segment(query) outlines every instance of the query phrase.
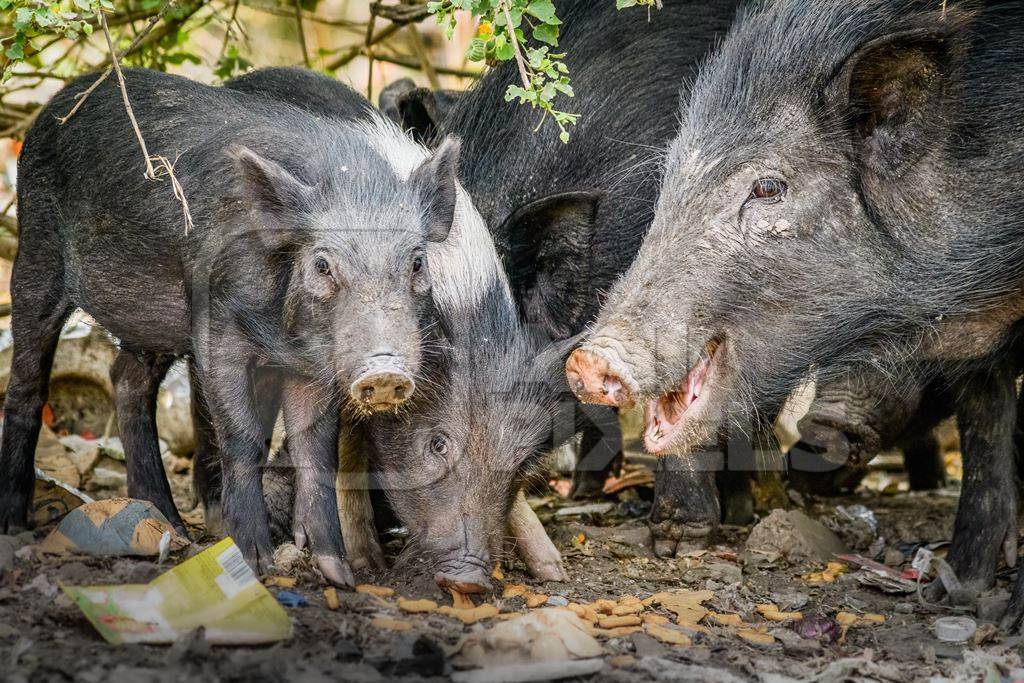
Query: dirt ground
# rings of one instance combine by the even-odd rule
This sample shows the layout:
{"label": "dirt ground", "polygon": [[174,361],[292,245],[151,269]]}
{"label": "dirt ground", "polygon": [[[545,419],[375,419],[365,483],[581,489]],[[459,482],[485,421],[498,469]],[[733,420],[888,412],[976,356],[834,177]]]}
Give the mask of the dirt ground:
{"label": "dirt ground", "polygon": [[[915,592],[884,593],[865,571],[852,566],[836,576],[807,577],[826,568],[824,561],[790,561],[775,552],[745,546],[751,527],[724,527],[716,544],[672,560],[655,558],[644,517],[652,494],[649,484],[628,487],[606,499],[608,510],[574,515],[558,512],[581,504],[558,495],[567,482],[555,480],[552,489],[530,499],[564,557],[570,581],[538,585],[515,563],[504,565],[504,579],[486,599],[502,612],[528,612],[524,596],[503,598],[507,585],[525,585],[528,594],[549,595],[548,604],[591,604],[602,598],[628,603],[682,590],[710,592],[685,620],[656,603],[642,608],[645,626],[598,632],[604,667],[586,678],[595,681],[679,680],[724,681],[911,681],[938,677],[982,681],[1024,679],[1020,654],[1022,638],[1003,636],[989,625],[1011,580],[1011,570],[1000,571],[1000,591],[983,599],[976,611],[922,604]],[[309,604],[286,609],[294,624],[292,639],[269,647],[213,647],[196,635],[169,646],[108,646],[56,584],[146,583],[166,569],[147,559],[38,555],[31,546],[18,552],[0,582],[0,681],[278,681],[450,679],[456,673],[449,656],[464,635],[500,624],[501,617],[469,625],[438,613],[409,614],[397,607],[397,597],[428,598],[442,605],[451,604],[451,596],[441,593],[415,561],[385,576],[360,576],[360,580],[397,589],[395,597],[382,598],[360,593],[343,593],[337,611],[326,607],[322,583],[302,560],[286,573],[298,578],[295,589]],[[956,504],[956,487],[929,493],[896,492],[898,475],[880,473],[856,494],[842,499],[811,499],[791,494],[792,506],[833,527],[850,550],[904,570],[921,544],[947,541]],[[936,618],[965,613],[976,620],[980,629],[968,645],[938,641],[932,629]],[[172,461],[175,491],[183,507],[188,505],[188,463]],[[689,645],[669,644],[649,623],[675,621]],[[783,613],[799,612],[802,621],[772,621],[757,610],[770,603]],[[170,558],[170,566],[210,545],[196,526],[197,543]],[[857,505],[872,511],[878,528],[857,517]],[[392,537],[385,547],[392,557],[402,548],[401,538]],[[846,630],[834,620],[842,612],[853,622]],[[629,466],[642,473],[642,461]],[[186,519],[201,522],[196,513]]]}

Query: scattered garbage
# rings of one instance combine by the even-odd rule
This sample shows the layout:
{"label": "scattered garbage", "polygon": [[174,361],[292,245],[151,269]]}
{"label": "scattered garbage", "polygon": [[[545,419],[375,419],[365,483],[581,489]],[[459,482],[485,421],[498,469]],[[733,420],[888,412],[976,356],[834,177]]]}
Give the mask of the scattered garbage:
{"label": "scattered garbage", "polygon": [[38,547],[40,552],[45,554],[78,553],[106,556],[159,556],[164,533],[170,533],[169,547],[173,550],[178,550],[188,545],[189,541],[178,534],[151,502],[125,498],[116,498],[107,500],[89,502],[76,508],[67,514],[45,540]]}
{"label": "scattered garbage", "polygon": [[69,512],[85,504],[95,502],[92,498],[83,492],[51,476],[36,468],[35,473],[36,477],[32,507],[32,516],[36,527],[43,527],[64,518]]}
{"label": "scattered garbage", "polygon": [[278,602],[284,606],[291,608],[304,607],[308,605],[307,601],[302,595],[292,591],[285,590],[277,591],[276,597]]}
{"label": "scattered garbage", "polygon": [[600,515],[610,512],[615,506],[612,502],[601,502],[578,506],[566,507],[560,509],[556,512],[556,516],[561,517],[585,515],[589,514]]}
{"label": "scattered garbage", "polygon": [[232,540],[227,538],[144,585],[86,586],[61,586],[107,642],[115,645],[130,643],[170,644],[199,627],[204,627],[207,641],[212,644],[251,645],[276,642],[291,637],[291,621],[279,603],[259,581]]}
{"label": "scattered garbage", "polygon": [[790,628],[804,639],[821,640],[827,643],[835,642],[841,636],[842,630],[838,622],[833,618],[822,615],[811,615],[791,624]]}
{"label": "scattered garbage", "polygon": [[[572,667],[559,667],[554,664],[600,657],[604,649],[589,632],[588,624],[569,610],[558,608],[542,608],[499,623],[485,630],[468,634],[456,645],[452,653],[452,664],[459,668],[482,668],[492,675],[480,679],[463,677],[457,680],[506,680],[546,680],[542,678],[510,677],[516,674],[506,668],[532,662],[544,662],[550,666],[545,672],[547,678],[559,678],[559,671],[574,670],[568,676],[582,675]],[[498,667],[505,667],[504,672],[494,670]]]}
{"label": "scattered garbage", "polygon": [[974,635],[977,630],[977,625],[975,621],[969,617],[959,616],[951,616],[937,619],[934,623],[934,631],[937,639],[944,642],[957,643],[965,643]]}
{"label": "scattered garbage", "polygon": [[862,585],[871,587],[887,593],[896,594],[907,594],[915,591],[917,586],[917,570],[903,572],[860,555],[850,554],[848,555],[840,555],[839,559],[861,569],[852,575]]}
{"label": "scattered garbage", "polygon": [[877,533],[878,525],[877,519],[873,511],[863,505],[855,504],[856,505],[844,506],[840,505],[836,507],[836,513],[842,519],[848,520],[852,522],[857,521],[863,522],[869,527],[871,531]]}

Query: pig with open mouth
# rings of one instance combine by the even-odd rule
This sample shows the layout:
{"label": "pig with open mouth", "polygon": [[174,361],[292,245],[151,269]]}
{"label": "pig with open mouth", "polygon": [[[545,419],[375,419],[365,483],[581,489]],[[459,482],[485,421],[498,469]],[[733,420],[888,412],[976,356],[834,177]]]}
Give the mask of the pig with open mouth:
{"label": "pig with open mouth", "polygon": [[[1013,469],[1013,436],[1016,419],[1015,359],[1009,347],[1024,308],[1021,291],[1024,280],[1024,198],[1019,190],[1024,151],[1020,112],[1024,106],[1024,7],[1015,2],[984,6],[916,2],[776,0],[746,11],[698,76],[682,109],[680,134],[670,148],[655,220],[635,262],[614,288],[586,340],[566,364],[568,382],[580,399],[605,405],[645,404],[645,444],[654,454],[683,453],[706,442],[722,428],[749,430],[771,415],[813,368],[824,381],[873,364],[887,375],[904,372],[910,360],[938,359],[955,391],[965,462],[965,480],[949,559],[966,586],[979,590],[991,585],[1001,551],[1015,562],[1017,495]],[[1024,586],[1019,585],[1007,621],[1017,626],[1024,611]]]}

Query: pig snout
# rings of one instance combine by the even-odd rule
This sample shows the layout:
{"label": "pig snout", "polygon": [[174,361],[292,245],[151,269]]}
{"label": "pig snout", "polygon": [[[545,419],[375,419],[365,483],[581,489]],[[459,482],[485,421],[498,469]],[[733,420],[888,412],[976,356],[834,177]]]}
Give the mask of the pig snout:
{"label": "pig snout", "polygon": [[351,385],[350,390],[351,399],[357,404],[372,411],[385,411],[399,406],[409,399],[415,389],[415,383],[399,358],[390,354],[378,354],[371,358],[366,368]]}
{"label": "pig snout", "polygon": [[576,349],[570,356],[566,364],[566,376],[571,389],[581,402],[611,406],[630,407],[634,402],[633,393],[629,387],[631,383],[620,368],[613,367],[613,364],[605,355],[584,347]]}
{"label": "pig snout", "polygon": [[480,558],[461,554],[442,560],[435,575],[435,581],[440,588],[467,594],[474,593],[483,593],[491,590],[489,561],[486,557]]}

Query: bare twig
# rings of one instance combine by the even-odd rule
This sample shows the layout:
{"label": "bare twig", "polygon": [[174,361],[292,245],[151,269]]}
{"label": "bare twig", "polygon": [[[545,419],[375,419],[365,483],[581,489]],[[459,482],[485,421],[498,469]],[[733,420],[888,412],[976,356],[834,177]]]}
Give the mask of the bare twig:
{"label": "bare twig", "polygon": [[426,75],[431,88],[438,91],[441,87],[437,72],[431,62],[422,38],[419,32],[418,27],[414,24],[409,24],[407,29],[413,49]]}
{"label": "bare twig", "polygon": [[219,63],[223,60],[230,40],[232,29],[236,21],[236,17],[240,2],[240,0],[234,0],[231,13],[225,31],[224,39],[222,43],[217,62]]}
{"label": "bare twig", "polygon": [[[113,62],[134,51],[152,30],[164,15],[174,0],[167,0],[156,15],[152,17],[144,29],[140,32],[126,49],[118,54],[111,48],[110,56]],[[112,67],[108,67],[86,90],[76,96],[76,103],[66,115],[57,119],[62,126],[72,117],[91,94],[112,73]],[[109,40],[109,30],[105,20],[105,16],[101,14],[102,24]]]}
{"label": "bare twig", "polygon": [[511,13],[508,4],[505,0],[501,0],[501,8],[506,19],[506,27],[509,39],[513,47],[515,58],[523,85],[524,89],[529,90],[531,86],[529,76],[527,71],[525,59],[523,55],[513,26]]}
{"label": "bare twig", "polygon": [[112,66],[116,74],[125,109],[144,157],[146,167],[145,176],[150,179],[155,179],[155,171],[144,139],[133,111],[127,91],[125,80],[122,72],[110,32],[105,20],[105,16],[101,12],[101,25],[112,60]]}
{"label": "bare twig", "polygon": [[[334,71],[347,64],[357,57],[365,53],[366,46],[362,44],[351,47],[324,66],[327,70]],[[370,46],[377,44],[392,36],[402,28],[403,24],[392,24],[379,31],[370,41]]]}
{"label": "bare twig", "polygon": [[151,158],[156,162],[157,168],[155,179],[165,175],[170,179],[175,198],[181,203],[185,225],[185,231],[187,235],[194,226],[193,220],[187,200],[182,187],[176,177],[174,171],[173,165],[166,157],[158,155]]}
{"label": "bare twig", "polygon": [[371,13],[367,26],[365,41],[365,52],[368,62],[367,93],[367,99],[372,101],[373,97],[373,78],[374,58],[372,48],[374,43],[373,34],[376,22],[376,14]]}
{"label": "bare twig", "polygon": [[294,0],[294,6],[295,18],[298,31],[298,35],[303,57],[304,64],[308,69],[312,65],[308,50],[301,9],[300,0]]}
{"label": "bare twig", "polygon": [[[423,67],[421,60],[408,58],[401,55],[397,55],[376,51],[375,50],[374,55],[377,61],[385,62],[394,64],[412,69],[422,69]],[[449,75],[464,78],[479,78],[483,72],[478,70],[449,67],[442,65],[431,65],[437,74]]]}

